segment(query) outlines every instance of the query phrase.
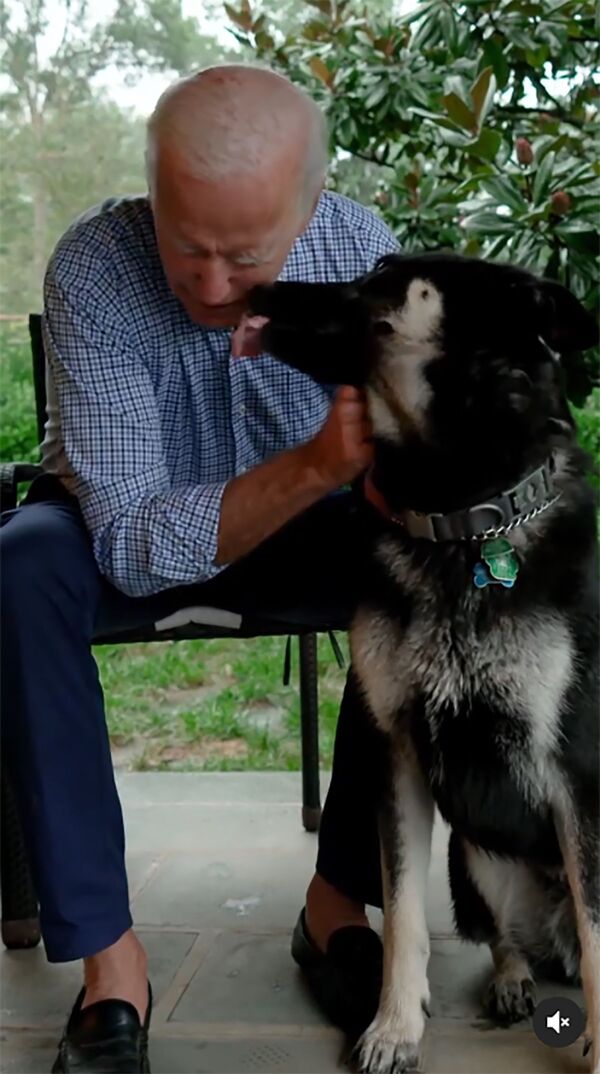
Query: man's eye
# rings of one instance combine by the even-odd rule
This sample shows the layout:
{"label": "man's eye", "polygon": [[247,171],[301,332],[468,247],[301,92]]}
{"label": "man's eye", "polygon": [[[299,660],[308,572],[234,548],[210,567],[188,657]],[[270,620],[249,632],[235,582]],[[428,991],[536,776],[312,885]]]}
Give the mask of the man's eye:
{"label": "man's eye", "polygon": [[253,268],[258,266],[264,263],[264,259],[254,258],[245,258],[232,258],[232,263],[238,267],[245,268]]}

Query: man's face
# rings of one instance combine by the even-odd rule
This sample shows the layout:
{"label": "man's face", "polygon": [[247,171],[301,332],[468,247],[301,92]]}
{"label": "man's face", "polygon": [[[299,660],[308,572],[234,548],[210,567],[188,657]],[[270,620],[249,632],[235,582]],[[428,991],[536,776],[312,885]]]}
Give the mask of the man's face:
{"label": "man's face", "polygon": [[246,295],[255,285],[276,280],[284,265],[296,237],[305,227],[309,219],[299,219],[297,182],[290,167],[283,167],[266,173],[231,179],[219,184],[205,182],[185,175],[180,163],[164,151],[158,160],[153,193],[153,209],[159,252],[168,283],[193,321],[209,328],[224,328],[236,325],[247,305]]}

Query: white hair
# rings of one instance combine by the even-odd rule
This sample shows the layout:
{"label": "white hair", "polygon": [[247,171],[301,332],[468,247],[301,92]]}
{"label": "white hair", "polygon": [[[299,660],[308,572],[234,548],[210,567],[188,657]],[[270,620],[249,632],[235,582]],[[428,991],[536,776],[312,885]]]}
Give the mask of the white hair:
{"label": "white hair", "polygon": [[286,78],[270,70],[256,66],[232,64],[209,68],[177,81],[161,95],[147,124],[146,165],[148,184],[152,195],[157,162],[161,149],[167,146],[176,152],[193,177],[211,182],[219,182],[233,176],[264,172],[265,165],[278,162],[290,148],[298,152],[303,174],[299,176],[299,194],[302,213],[310,208],[323,185],[328,165],[328,138],[325,118],[314,101]]}

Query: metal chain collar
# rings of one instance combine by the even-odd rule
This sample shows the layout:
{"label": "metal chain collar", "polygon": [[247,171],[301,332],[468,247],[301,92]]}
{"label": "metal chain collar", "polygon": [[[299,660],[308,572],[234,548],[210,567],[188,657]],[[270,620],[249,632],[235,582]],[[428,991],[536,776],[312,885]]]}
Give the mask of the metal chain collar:
{"label": "metal chain collar", "polygon": [[530,521],[547,510],[557,502],[561,497],[561,493],[558,494],[538,507],[534,508],[526,514],[515,517],[510,523],[494,528],[490,528],[482,533],[470,537],[471,541],[480,541],[483,539],[494,538],[508,533],[512,530]]}

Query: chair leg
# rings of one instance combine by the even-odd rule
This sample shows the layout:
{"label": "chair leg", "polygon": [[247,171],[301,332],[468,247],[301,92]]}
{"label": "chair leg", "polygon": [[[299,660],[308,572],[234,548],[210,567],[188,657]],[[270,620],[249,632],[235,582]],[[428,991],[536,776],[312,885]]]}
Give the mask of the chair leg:
{"label": "chair leg", "polygon": [[3,766],[0,781],[2,825],[0,855],[0,883],[2,902],[2,940],[7,949],[16,949],[35,947],[40,942],[40,934],[37,899],[33,886],[19,819],[11,787]]}
{"label": "chair leg", "polygon": [[318,830],[321,814],[319,766],[318,709],[317,634],[299,635],[300,675],[300,701],[302,752],[302,777],[303,795],[302,818],[305,831],[314,832]]}

